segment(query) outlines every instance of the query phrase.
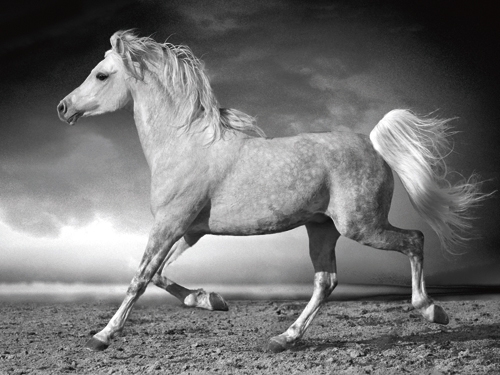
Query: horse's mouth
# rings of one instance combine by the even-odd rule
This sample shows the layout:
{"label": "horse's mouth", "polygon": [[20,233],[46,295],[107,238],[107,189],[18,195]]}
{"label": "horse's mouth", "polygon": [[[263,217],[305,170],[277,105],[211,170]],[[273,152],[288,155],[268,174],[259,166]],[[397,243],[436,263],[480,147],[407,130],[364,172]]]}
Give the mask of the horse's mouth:
{"label": "horse's mouth", "polygon": [[71,116],[66,120],[69,125],[74,125],[77,121],[77,120],[84,114],[80,112],[77,112]]}

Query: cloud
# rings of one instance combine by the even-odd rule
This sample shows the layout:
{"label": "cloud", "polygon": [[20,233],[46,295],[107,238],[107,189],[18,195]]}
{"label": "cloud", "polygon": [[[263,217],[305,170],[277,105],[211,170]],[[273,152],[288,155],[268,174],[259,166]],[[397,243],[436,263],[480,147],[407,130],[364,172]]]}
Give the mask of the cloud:
{"label": "cloud", "polygon": [[149,171],[142,157],[138,160],[121,148],[119,140],[114,142],[89,128],[74,128],[74,135],[67,142],[73,147],[57,157],[47,157],[41,149],[28,154],[16,153],[3,157],[0,172],[0,189],[2,193],[0,201],[0,211],[4,221],[16,229],[39,235],[57,236],[61,228],[68,225],[83,226],[93,221],[97,215],[109,218],[118,227],[133,231],[144,231],[151,222],[148,206],[149,178]]}
{"label": "cloud", "polygon": [[257,1],[243,2],[235,0],[216,0],[208,2],[185,1],[180,4],[178,10],[196,30],[202,39],[211,38],[215,36],[221,36],[239,31],[246,30],[255,26],[255,15],[270,12],[283,6],[283,1]]}
{"label": "cloud", "polygon": [[[288,7],[282,2],[277,2],[265,9],[250,6],[239,13],[238,9],[228,11],[235,22],[232,27],[240,26],[241,32],[203,34],[200,39],[210,39],[210,50],[201,42],[194,48],[203,51],[212,84],[222,105],[238,108],[257,116],[260,124],[270,136],[290,135],[299,132],[351,129],[366,132],[367,128],[372,128],[383,115],[399,97],[392,89],[389,82],[378,86],[376,63],[372,58],[374,49],[384,49],[385,41],[378,35],[370,35],[370,24],[362,22],[371,17],[362,13],[347,19],[339,17],[340,8],[322,5]],[[215,8],[199,10],[186,7],[184,12],[195,18],[203,16],[211,17]],[[307,11],[307,21],[303,16]]]}
{"label": "cloud", "polygon": [[13,230],[0,221],[0,282],[42,281],[81,282],[129,282],[135,271],[128,266],[131,258],[140,259],[147,241],[147,235],[130,233],[115,229],[110,221],[100,218],[96,218],[91,223],[74,227],[70,226],[65,226],[60,229],[59,236],[41,238],[28,235]]}

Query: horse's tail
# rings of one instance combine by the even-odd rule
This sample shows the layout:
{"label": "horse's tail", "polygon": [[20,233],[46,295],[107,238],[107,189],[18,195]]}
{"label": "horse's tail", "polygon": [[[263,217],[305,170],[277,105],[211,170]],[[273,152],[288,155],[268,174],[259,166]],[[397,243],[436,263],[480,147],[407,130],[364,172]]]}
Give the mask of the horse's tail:
{"label": "horse's tail", "polygon": [[424,220],[428,223],[437,234],[444,248],[450,250],[450,245],[461,242],[466,239],[462,233],[471,228],[469,209],[487,196],[478,191],[479,183],[472,178],[453,184],[447,181],[448,172],[444,159],[451,151],[448,137],[451,133],[448,125],[449,119],[442,120],[428,117],[422,118],[407,110],[398,109],[388,112],[370,133],[370,139],[375,149],[399,176],[410,198],[411,203]]}

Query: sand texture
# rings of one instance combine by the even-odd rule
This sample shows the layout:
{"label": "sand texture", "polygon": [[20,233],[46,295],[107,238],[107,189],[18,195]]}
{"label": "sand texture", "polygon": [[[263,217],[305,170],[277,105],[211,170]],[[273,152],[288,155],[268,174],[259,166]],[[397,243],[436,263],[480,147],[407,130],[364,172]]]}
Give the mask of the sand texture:
{"label": "sand texture", "polygon": [[230,312],[216,312],[187,308],[175,303],[136,306],[123,332],[106,351],[95,353],[83,348],[88,338],[107,323],[117,306],[109,303],[17,303],[3,304],[0,308],[0,374],[50,374],[64,373],[99,374],[203,374],[208,373],[237,374],[500,374],[500,344],[499,301],[450,301],[440,303],[450,315],[450,325],[441,326],[425,322],[407,301],[385,302],[328,302],[317,317],[303,339],[292,349],[276,354],[265,351],[268,338],[282,332],[295,320],[306,303],[301,301],[230,301]]}

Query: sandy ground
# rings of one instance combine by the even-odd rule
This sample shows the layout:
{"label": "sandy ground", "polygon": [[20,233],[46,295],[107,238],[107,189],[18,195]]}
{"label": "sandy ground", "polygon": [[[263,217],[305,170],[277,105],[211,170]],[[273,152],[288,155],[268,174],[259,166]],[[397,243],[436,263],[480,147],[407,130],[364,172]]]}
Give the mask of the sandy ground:
{"label": "sandy ground", "polygon": [[105,352],[94,353],[84,349],[85,342],[94,333],[105,325],[116,309],[116,304],[104,303],[19,303],[3,304],[0,308],[0,374],[49,373],[125,374],[133,373],[144,374],[203,374],[208,373],[243,374],[500,374],[500,344],[499,301],[450,301],[441,303],[451,316],[450,325],[440,326],[425,322],[406,301],[386,302],[328,302],[311,326],[305,337],[293,349],[277,354],[265,352],[268,337],[283,332],[294,320],[306,303],[301,301],[230,301],[230,312],[214,312],[187,308],[175,303],[136,306],[123,332]]}

